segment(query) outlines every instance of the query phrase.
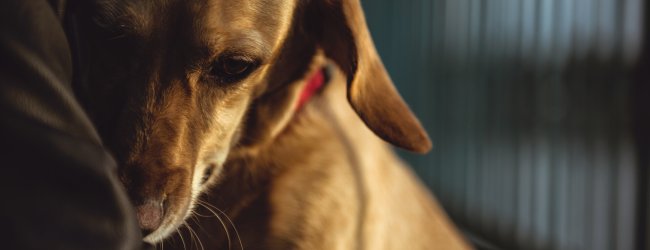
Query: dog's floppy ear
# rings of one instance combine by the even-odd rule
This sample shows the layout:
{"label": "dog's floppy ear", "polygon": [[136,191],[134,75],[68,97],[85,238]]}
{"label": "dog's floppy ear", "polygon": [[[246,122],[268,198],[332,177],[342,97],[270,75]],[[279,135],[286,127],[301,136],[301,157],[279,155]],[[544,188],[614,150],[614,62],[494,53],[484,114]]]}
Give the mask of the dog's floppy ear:
{"label": "dog's floppy ear", "polygon": [[359,0],[311,0],[307,8],[305,17],[309,20],[306,24],[305,30],[313,36],[328,58],[332,59],[343,71],[347,75],[348,87],[347,97],[352,107],[369,128],[380,137],[393,144],[408,150],[424,153],[431,149],[431,143],[425,131],[403,100],[395,88],[380,59],[368,30]]}

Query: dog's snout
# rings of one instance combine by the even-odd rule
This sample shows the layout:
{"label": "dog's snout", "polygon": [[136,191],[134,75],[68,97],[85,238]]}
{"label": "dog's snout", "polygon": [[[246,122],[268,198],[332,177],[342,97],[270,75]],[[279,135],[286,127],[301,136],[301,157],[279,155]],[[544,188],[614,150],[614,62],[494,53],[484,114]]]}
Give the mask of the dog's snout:
{"label": "dog's snout", "polygon": [[161,233],[159,232],[165,232],[176,218],[183,218],[181,213],[189,201],[191,186],[188,170],[184,168],[168,167],[172,164],[154,164],[145,161],[144,163],[134,164],[125,164],[120,169],[120,179],[124,183],[125,187],[135,211],[136,219],[144,237],[152,237],[157,240]]}
{"label": "dog's snout", "polygon": [[165,210],[164,205],[165,203],[163,199],[149,199],[140,204],[135,207],[137,219],[140,227],[144,236],[145,236],[156,230],[161,225],[164,215]]}

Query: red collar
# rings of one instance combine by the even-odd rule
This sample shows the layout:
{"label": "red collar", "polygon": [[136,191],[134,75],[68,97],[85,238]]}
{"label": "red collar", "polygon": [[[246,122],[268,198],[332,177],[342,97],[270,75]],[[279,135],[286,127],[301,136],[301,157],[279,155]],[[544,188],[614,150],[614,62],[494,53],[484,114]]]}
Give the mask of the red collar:
{"label": "red collar", "polygon": [[321,69],[312,74],[307,83],[300,94],[299,99],[297,103],[297,109],[302,108],[311,98],[314,94],[322,88],[326,80],[325,73],[325,69]]}

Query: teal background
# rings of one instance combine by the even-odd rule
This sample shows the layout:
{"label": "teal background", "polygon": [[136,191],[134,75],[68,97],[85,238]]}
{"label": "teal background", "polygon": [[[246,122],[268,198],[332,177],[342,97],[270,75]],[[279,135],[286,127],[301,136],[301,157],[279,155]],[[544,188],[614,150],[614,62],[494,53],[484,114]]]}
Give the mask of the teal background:
{"label": "teal background", "polygon": [[645,46],[644,4],[643,0],[410,0],[367,0],[362,2],[376,46],[397,87],[426,127],[434,144],[432,152],[423,156],[401,152],[426,184],[431,188],[451,216],[472,238],[490,242],[482,248],[528,249],[644,249],[647,228],[645,198],[645,168],[639,149],[634,98]]}

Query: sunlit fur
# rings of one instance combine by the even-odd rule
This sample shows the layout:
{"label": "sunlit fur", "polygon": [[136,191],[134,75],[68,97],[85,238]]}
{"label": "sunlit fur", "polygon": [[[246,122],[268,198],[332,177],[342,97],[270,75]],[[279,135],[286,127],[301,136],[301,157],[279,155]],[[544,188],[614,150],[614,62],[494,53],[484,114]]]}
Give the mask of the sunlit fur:
{"label": "sunlit fur", "polygon": [[[358,0],[183,0],[149,1],[102,0],[79,13],[81,45],[83,83],[74,87],[107,145],[118,161],[120,177],[135,206],[151,199],[165,201],[162,225],[145,237],[146,241],[157,243],[176,232],[184,249],[197,238],[202,248],[245,247],[280,249],[346,249],[353,248],[382,249],[415,249],[434,244],[446,249],[465,248],[464,243],[435,201],[378,136],[395,145],[418,152],[426,152],[432,147],[427,135],[394,88],[372,43]],[[238,81],[223,81],[210,74],[216,60],[231,53],[255,59],[260,66]],[[326,66],[332,69],[332,81],[301,110],[296,109],[297,97],[310,75]],[[213,170],[202,184],[207,169]],[[204,219],[205,214],[214,215],[215,219]],[[392,233],[395,228],[405,231]]]}

